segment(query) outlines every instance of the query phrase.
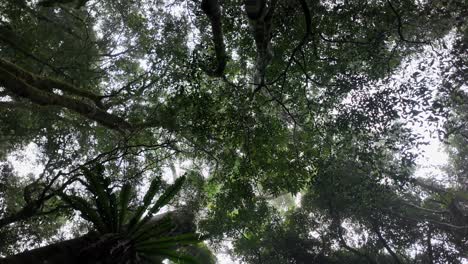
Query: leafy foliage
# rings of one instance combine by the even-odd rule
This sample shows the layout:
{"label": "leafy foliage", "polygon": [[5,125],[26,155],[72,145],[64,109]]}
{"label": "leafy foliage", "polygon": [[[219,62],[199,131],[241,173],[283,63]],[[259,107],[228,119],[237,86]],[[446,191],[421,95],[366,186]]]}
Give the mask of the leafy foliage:
{"label": "leafy foliage", "polygon": [[[152,202],[160,187],[161,180],[157,177],[151,182],[150,186],[143,199],[143,204],[137,207],[134,213],[129,213],[130,199],[134,194],[130,185],[125,183],[118,195],[110,185],[109,178],[104,177],[104,168],[101,164],[90,169],[83,168],[86,179],[86,188],[92,195],[94,202],[89,202],[76,195],[61,193],[60,197],[73,208],[79,211],[84,219],[91,222],[97,231],[104,236],[108,235],[110,240],[115,239],[114,244],[110,249],[111,257],[120,263],[124,263],[138,259],[167,258],[175,261],[187,263],[199,263],[192,257],[177,251],[179,247],[197,245],[200,241],[200,236],[194,233],[188,233],[176,235],[171,235],[174,225],[168,217],[158,222],[151,223],[152,216],[156,213],[172,199],[182,187],[185,177],[178,178],[174,184],[168,187],[154,203]],[[129,254],[128,251],[135,251]]]}
{"label": "leafy foliage", "polygon": [[[47,241],[67,219],[76,237],[81,238],[90,229],[98,230],[97,241],[86,253],[93,256],[99,248],[115,249],[104,262],[112,262],[119,257],[134,259],[137,251],[148,257],[155,252],[154,262],[162,262],[161,256],[186,261],[185,255],[199,256],[199,262],[215,262],[209,248],[196,246],[198,239],[189,235],[195,228],[179,229],[176,216],[153,225],[154,216],[165,206],[171,205],[175,212],[188,210],[195,217],[199,230],[211,239],[213,248],[222,247],[227,239],[232,242],[231,254],[248,263],[460,263],[466,256],[466,152],[467,111],[466,79],[467,7],[463,1],[367,1],[269,0],[262,19],[247,19],[244,4],[231,0],[159,1],[91,0],[87,1],[51,0],[0,0],[0,160],[12,160],[12,154],[31,146],[36,150],[42,172],[26,180],[12,173],[2,186],[0,232],[11,245],[3,246],[1,254],[8,255],[22,251],[20,245],[35,233]],[[437,135],[447,147],[451,162],[442,175],[421,180],[416,166],[424,140],[416,129]],[[76,223],[70,215],[70,206],[79,211],[86,222]],[[147,185],[148,191],[142,196],[137,190],[140,185]],[[31,195],[21,196],[28,186],[35,187]],[[168,187],[165,181],[171,174],[176,182]],[[53,215],[41,214],[61,211],[56,222]],[[285,205],[278,203],[284,196],[291,200]],[[141,248],[126,252],[130,244]]]}

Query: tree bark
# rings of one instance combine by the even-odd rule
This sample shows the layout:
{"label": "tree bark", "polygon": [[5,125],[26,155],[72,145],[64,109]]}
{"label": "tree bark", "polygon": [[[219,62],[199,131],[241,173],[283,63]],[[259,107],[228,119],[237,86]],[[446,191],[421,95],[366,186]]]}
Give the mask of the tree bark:
{"label": "tree bark", "polygon": [[51,264],[60,264],[67,263],[72,264],[87,263],[82,261],[82,256],[79,254],[81,250],[91,244],[94,240],[91,235],[86,235],[81,237],[56,243],[51,245],[31,250],[12,256],[0,260],[0,264],[23,264],[27,263],[32,264],[42,264],[46,263]]}
{"label": "tree bark", "polygon": [[[52,106],[60,107],[68,110],[110,129],[125,133],[144,128],[151,127],[160,127],[169,131],[175,131],[177,127],[175,123],[176,116],[171,116],[163,109],[158,113],[152,115],[151,120],[140,123],[131,123],[116,114],[110,113],[104,108],[100,100],[105,97],[79,88],[64,82],[39,76],[29,72],[14,64],[0,58],[0,87],[4,87],[8,95],[12,95],[14,99],[23,98],[34,104],[47,107]],[[26,105],[14,104],[19,102],[2,102],[0,106],[20,107]],[[60,90],[63,94],[54,93],[54,89]]]}
{"label": "tree bark", "polygon": [[47,78],[37,75],[25,70],[18,66],[12,63],[2,59],[0,59],[0,67],[14,75],[18,78],[22,79],[31,85],[39,89],[50,92],[54,88],[60,90],[66,94],[78,96],[87,98],[91,100],[98,106],[102,108],[101,100],[104,96],[99,95],[83,89],[81,89],[65,82],[51,78]]}
{"label": "tree bark", "polygon": [[[78,89],[64,83],[57,81],[37,78],[15,65],[0,59],[0,85],[4,86],[10,93],[18,97],[24,98],[36,104],[47,106],[60,106],[93,120],[102,125],[115,130],[124,131],[132,130],[132,125],[120,117],[107,112],[99,108],[94,101],[89,98],[91,95],[84,91],[78,92]],[[51,91],[55,88],[69,92],[75,95],[80,95],[81,100],[69,96],[56,94]]]}
{"label": "tree bark", "polygon": [[383,237],[379,229],[378,225],[374,223],[374,232],[376,233],[379,240],[384,246],[385,248],[389,253],[392,257],[394,259],[395,263],[402,264],[402,263],[399,257],[398,256],[391,248]]}
{"label": "tree bark", "polygon": [[208,75],[215,77],[222,77],[224,73],[225,67],[227,63],[227,56],[225,48],[223,33],[222,29],[221,14],[221,9],[218,0],[203,0],[201,4],[201,8],[210,20],[213,36],[213,41],[215,48],[215,52],[216,56],[217,64],[216,68],[212,70],[210,69],[206,71]]}

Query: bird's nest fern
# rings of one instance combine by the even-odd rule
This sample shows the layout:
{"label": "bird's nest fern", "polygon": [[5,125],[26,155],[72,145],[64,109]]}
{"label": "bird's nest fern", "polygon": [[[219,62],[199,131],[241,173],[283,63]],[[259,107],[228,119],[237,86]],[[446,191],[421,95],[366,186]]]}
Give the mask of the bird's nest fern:
{"label": "bird's nest fern", "polygon": [[92,223],[100,238],[81,251],[83,255],[87,255],[89,259],[101,259],[93,254],[105,255],[106,262],[113,263],[159,263],[164,259],[169,259],[177,263],[198,263],[196,259],[183,253],[179,250],[186,246],[195,246],[201,242],[200,235],[192,232],[173,232],[176,228],[174,221],[169,217],[164,217],[154,222],[153,216],[175,196],[181,188],[185,180],[185,176],[180,177],[171,185],[155,200],[156,194],[161,190],[161,178],[157,177],[153,179],[140,205],[134,210],[129,210],[131,199],[135,192],[131,185],[127,183],[121,188],[120,193],[111,188],[110,180],[104,177],[104,168],[100,164],[91,169],[84,169],[83,173],[86,179],[83,183],[94,198],[92,202],[73,194],[60,193],[61,198],[74,209],[79,211],[84,219]]}

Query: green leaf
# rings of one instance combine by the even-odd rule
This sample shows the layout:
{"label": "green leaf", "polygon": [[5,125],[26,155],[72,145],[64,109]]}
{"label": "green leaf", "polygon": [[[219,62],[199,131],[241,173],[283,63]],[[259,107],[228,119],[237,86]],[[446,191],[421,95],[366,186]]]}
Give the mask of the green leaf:
{"label": "green leaf", "polygon": [[185,234],[174,236],[170,236],[159,238],[149,239],[142,241],[137,241],[135,244],[137,248],[147,249],[148,248],[161,248],[172,247],[176,245],[185,245],[196,244],[200,242],[202,242],[201,241],[198,235],[193,233],[188,233],[190,234]]}
{"label": "green leaf", "polygon": [[186,178],[187,177],[183,176],[175,180],[173,185],[169,186],[165,192],[159,198],[150,210],[147,215],[139,224],[139,226],[143,225],[150,220],[153,214],[157,212],[171,200],[180,190],[182,186],[186,179]]}
{"label": "green leaf", "polygon": [[107,225],[105,225],[102,219],[99,214],[97,214],[92,205],[82,198],[77,196],[71,195],[67,195],[63,193],[59,193],[59,196],[68,204],[74,209],[80,211],[84,219],[89,221],[94,224],[95,228],[102,233],[107,233],[108,231]]}
{"label": "green leaf", "polygon": [[118,226],[119,224],[119,218],[118,214],[119,214],[117,203],[117,198],[115,193],[110,193],[109,196],[110,205],[111,213],[111,220],[112,232],[116,232],[120,230]]}
{"label": "green leaf", "polygon": [[125,222],[127,215],[129,203],[133,192],[131,185],[127,182],[122,188],[122,189],[119,196],[119,211],[118,230],[120,231]]}
{"label": "green leaf", "polygon": [[132,235],[131,236],[132,239],[136,241],[141,241],[154,237],[159,237],[164,234],[168,234],[174,227],[174,225],[169,217],[168,217],[155,224],[153,225],[148,223],[140,228]]}
{"label": "green leaf", "polygon": [[128,227],[128,231],[129,229],[131,233],[135,231],[137,225],[143,214],[148,208],[157,192],[161,182],[161,178],[159,177],[155,177],[157,178],[153,179],[148,190],[145,195],[143,199],[143,203],[142,205],[138,207],[136,212],[130,221]]}
{"label": "green leaf", "polygon": [[112,209],[110,205],[110,199],[109,195],[106,191],[107,185],[104,185],[104,181],[102,173],[103,173],[102,168],[95,168],[96,171],[92,171],[86,168],[83,169],[83,172],[89,184],[88,188],[94,195],[95,193],[96,205],[99,213],[105,224],[111,227],[113,226],[112,213]]}
{"label": "green leaf", "polygon": [[149,206],[151,203],[154,197],[158,191],[159,186],[160,188],[161,178],[159,177],[155,177],[157,178],[153,179],[148,190],[145,195],[143,199],[143,203],[145,206]]}

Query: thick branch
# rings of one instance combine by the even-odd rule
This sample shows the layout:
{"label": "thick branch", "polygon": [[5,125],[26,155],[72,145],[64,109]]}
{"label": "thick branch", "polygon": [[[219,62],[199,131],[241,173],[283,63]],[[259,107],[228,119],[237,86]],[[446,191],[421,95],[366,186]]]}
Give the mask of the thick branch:
{"label": "thick branch", "polygon": [[85,100],[80,100],[63,95],[59,95],[38,88],[29,83],[15,73],[14,68],[12,73],[9,69],[10,64],[1,63],[0,66],[0,84],[13,94],[19,97],[27,99],[36,104],[50,106],[59,106],[63,107],[97,122],[102,125],[115,130],[124,131],[131,130],[132,126],[122,118],[106,112],[100,109],[93,104]]}
{"label": "thick branch", "polygon": [[450,212],[447,210],[433,210],[416,205],[408,202],[402,201],[402,204],[425,212],[436,214],[444,214]]}
{"label": "thick branch", "polygon": [[40,58],[26,49],[26,48],[22,47],[21,41],[10,28],[6,25],[4,25],[0,24],[0,42],[2,42],[6,44],[12,48],[22,53],[26,56],[39,63],[48,67],[57,74],[63,76],[67,76],[64,72],[58,69],[43,59]]}
{"label": "thick branch", "polygon": [[415,223],[419,223],[425,221],[426,221],[441,229],[451,232],[458,231],[468,230],[468,225],[462,226],[455,225],[450,223],[442,222],[433,219],[425,216],[422,216],[422,218],[417,218],[408,216],[396,211],[389,209],[387,209],[387,211],[396,216],[410,220],[414,222]]}
{"label": "thick branch", "polygon": [[207,71],[207,74],[214,77],[223,77],[225,67],[227,63],[227,56],[225,48],[224,39],[222,30],[221,13],[221,9],[218,0],[203,0],[201,4],[201,8],[210,20],[213,36],[213,40],[215,47],[215,51],[217,63],[216,69]]}
{"label": "thick branch", "polygon": [[271,45],[271,39],[272,21],[275,10],[277,4],[277,0],[272,0],[267,8],[266,6],[257,11],[257,18],[253,19],[252,18],[248,11],[250,3],[246,1],[245,3],[245,7],[249,20],[257,50],[257,53],[255,65],[255,72],[253,82],[255,88],[253,91],[253,96],[260,89],[264,86],[266,69],[272,60],[273,56]]}
{"label": "thick branch", "polygon": [[376,225],[374,225],[374,232],[376,233],[379,240],[384,246],[387,251],[388,251],[395,261],[396,263],[401,264],[402,264],[399,257],[398,256],[391,248],[383,237],[380,231],[378,226]]}
{"label": "thick branch", "polygon": [[36,215],[36,214],[39,210],[43,202],[44,201],[36,201],[25,205],[21,210],[13,214],[0,219],[0,229],[10,224],[28,219]]}
{"label": "thick branch", "polygon": [[54,244],[24,252],[17,255],[11,256],[0,260],[0,264],[24,264],[22,263],[39,264],[47,263],[51,264],[68,263],[72,264],[85,263],[87,262],[82,262],[82,256],[80,256],[80,251],[91,243],[96,239],[90,235],[85,235],[85,236],[73,239],[60,242]]}
{"label": "thick branch", "polygon": [[51,92],[52,89],[58,89],[62,91],[66,94],[78,96],[90,99],[98,106],[102,108],[100,100],[104,97],[93,93],[76,87],[65,82],[49,78],[45,78],[41,76],[36,75],[25,70],[14,64],[0,58],[0,67],[8,71],[13,74],[18,78],[22,79],[29,84],[39,89],[46,91]]}
{"label": "thick branch", "polygon": [[434,262],[434,257],[432,245],[432,229],[433,228],[429,227],[427,232],[427,236],[426,245],[427,245],[426,249],[426,253],[428,257],[429,264],[433,264]]}

